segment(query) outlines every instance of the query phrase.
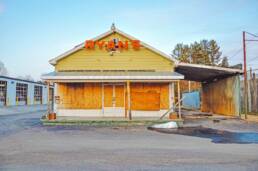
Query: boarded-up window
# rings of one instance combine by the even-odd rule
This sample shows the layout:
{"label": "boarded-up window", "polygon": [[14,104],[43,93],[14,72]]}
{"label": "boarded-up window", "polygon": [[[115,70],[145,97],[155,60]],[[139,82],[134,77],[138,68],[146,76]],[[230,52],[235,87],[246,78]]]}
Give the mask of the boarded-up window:
{"label": "boarded-up window", "polygon": [[59,108],[68,109],[101,109],[102,107],[102,88],[100,83],[59,83],[58,86],[58,94],[60,97],[60,101]]}
{"label": "boarded-up window", "polygon": [[169,105],[169,88],[168,83],[132,83],[131,88],[131,100],[132,110],[155,110],[168,109]]}

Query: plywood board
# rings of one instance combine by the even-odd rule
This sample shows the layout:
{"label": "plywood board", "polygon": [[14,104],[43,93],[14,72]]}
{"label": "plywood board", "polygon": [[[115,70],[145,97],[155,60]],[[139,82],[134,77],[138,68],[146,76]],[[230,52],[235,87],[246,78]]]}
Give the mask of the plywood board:
{"label": "plywood board", "polygon": [[102,96],[101,91],[101,84],[99,83],[58,83],[58,96],[60,96],[60,101],[59,108],[66,109],[100,109],[102,106],[101,100]]}
{"label": "plywood board", "polygon": [[131,95],[131,106],[132,110],[160,110],[160,93],[152,92],[132,92]]}
{"label": "plywood board", "polygon": [[202,97],[201,108],[203,112],[210,112],[218,114],[231,115],[235,116],[239,114],[240,110],[240,93],[239,95],[240,90],[239,77],[237,76],[233,76],[235,77],[231,77],[220,80],[215,82],[204,84],[202,84]]}
{"label": "plywood board", "polygon": [[124,95],[125,91],[124,93],[124,85],[115,85],[115,107],[124,107],[125,96]]}
{"label": "plywood board", "polygon": [[113,85],[104,85],[104,107],[113,107],[113,101],[112,103],[113,97]]}
{"label": "plywood board", "polygon": [[[133,104],[132,109],[135,110],[151,110],[168,109],[169,107],[169,83],[132,83],[131,86],[132,97],[131,100]],[[142,103],[144,102],[148,103],[149,95],[152,94],[156,95],[154,99],[151,100],[154,100],[155,98],[155,103],[154,101],[151,103],[147,104],[140,104]],[[137,97],[139,95],[137,94],[142,94],[142,98],[144,98],[139,101]],[[159,108],[158,109],[157,104],[159,104]],[[136,103],[141,103],[139,104]],[[144,106],[147,105],[149,106]]]}

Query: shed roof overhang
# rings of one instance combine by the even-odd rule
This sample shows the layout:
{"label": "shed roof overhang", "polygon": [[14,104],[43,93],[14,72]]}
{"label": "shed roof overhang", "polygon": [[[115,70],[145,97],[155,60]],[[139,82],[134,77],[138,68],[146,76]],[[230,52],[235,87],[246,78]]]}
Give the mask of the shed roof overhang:
{"label": "shed roof overhang", "polygon": [[110,71],[104,72],[106,71],[103,71],[99,72],[52,72],[48,74],[42,75],[42,79],[46,81],[55,82],[106,82],[104,81],[111,82],[115,82],[128,81],[128,80],[136,82],[165,82],[184,79],[184,76],[176,72],[124,72],[116,71],[114,72]]}
{"label": "shed roof overhang", "polygon": [[205,65],[197,64],[191,64],[185,63],[179,62],[181,63],[178,63],[175,69],[175,71],[185,76],[185,80],[195,81],[202,82],[210,82],[217,79],[221,79],[236,75],[242,74],[243,72],[243,71],[239,69],[229,68],[214,66]]}

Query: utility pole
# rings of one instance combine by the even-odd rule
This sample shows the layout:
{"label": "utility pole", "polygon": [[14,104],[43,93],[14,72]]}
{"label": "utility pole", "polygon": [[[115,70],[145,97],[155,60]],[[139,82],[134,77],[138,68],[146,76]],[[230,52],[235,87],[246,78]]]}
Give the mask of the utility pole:
{"label": "utility pole", "polygon": [[247,73],[246,58],[246,35],[244,30],[243,32],[243,49],[244,65],[244,103],[245,109],[244,113],[245,115],[245,119],[247,119],[248,107],[248,95],[247,88],[248,90],[247,77]]}
{"label": "utility pole", "polygon": [[244,113],[245,115],[245,119],[247,119],[248,107],[248,88],[247,71],[247,67],[246,50],[246,43],[247,41],[252,42],[258,42],[258,40],[256,39],[246,39],[246,34],[251,35],[253,37],[258,38],[258,36],[254,34],[244,31],[243,32],[243,49],[244,65],[244,103],[245,109]]}

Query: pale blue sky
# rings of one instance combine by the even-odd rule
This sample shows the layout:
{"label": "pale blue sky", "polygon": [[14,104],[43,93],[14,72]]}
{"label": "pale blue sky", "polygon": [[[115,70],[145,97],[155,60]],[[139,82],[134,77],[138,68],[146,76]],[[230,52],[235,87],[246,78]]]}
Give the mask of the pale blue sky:
{"label": "pale blue sky", "polygon": [[[220,45],[224,55],[232,57],[230,63],[235,64],[242,61],[242,53],[240,50],[242,46],[242,31],[245,30],[254,33],[258,33],[258,0],[180,0],[176,1],[170,0],[159,0],[155,1],[139,0],[122,1],[106,0],[101,1],[73,0],[0,0],[0,60],[4,62],[11,76],[27,75],[30,74],[37,80],[42,73],[50,72],[54,69],[48,62],[49,59],[53,58],[87,39],[94,37],[108,30],[113,21],[118,28],[131,35],[169,54],[170,54],[175,44],[180,42],[187,43],[204,39],[215,39]],[[248,54],[249,60],[258,56],[258,43],[248,43]],[[251,61],[249,65],[258,68],[258,58]]]}

